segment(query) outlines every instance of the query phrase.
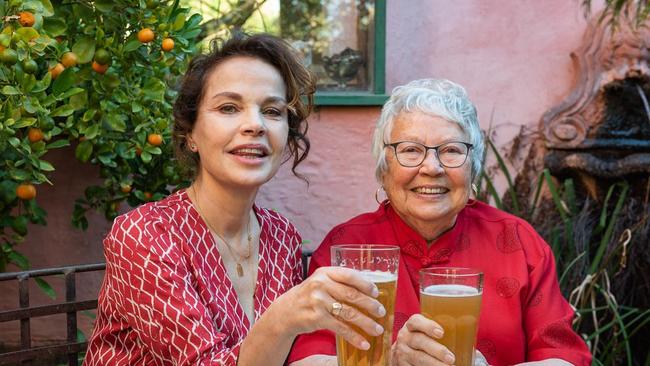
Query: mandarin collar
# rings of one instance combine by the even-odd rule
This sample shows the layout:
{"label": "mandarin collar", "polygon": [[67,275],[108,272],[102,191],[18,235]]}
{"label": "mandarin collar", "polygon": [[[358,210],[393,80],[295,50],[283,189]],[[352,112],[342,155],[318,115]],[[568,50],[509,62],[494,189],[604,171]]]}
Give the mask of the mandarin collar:
{"label": "mandarin collar", "polygon": [[425,239],[405,222],[397,213],[387,200],[381,203],[382,204],[399,244],[402,254],[419,262],[420,266],[427,267],[433,264],[442,264],[448,262],[450,257],[455,250],[464,226],[464,219],[463,210],[458,215],[454,226],[435,240],[429,248]]}

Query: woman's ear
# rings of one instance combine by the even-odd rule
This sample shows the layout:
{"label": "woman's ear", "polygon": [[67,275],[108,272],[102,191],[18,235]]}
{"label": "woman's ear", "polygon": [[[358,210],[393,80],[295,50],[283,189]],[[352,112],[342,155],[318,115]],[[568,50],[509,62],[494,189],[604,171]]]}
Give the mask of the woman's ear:
{"label": "woman's ear", "polygon": [[192,136],[191,132],[186,135],[187,147],[189,150],[195,153],[198,152],[198,148],[192,137]]}

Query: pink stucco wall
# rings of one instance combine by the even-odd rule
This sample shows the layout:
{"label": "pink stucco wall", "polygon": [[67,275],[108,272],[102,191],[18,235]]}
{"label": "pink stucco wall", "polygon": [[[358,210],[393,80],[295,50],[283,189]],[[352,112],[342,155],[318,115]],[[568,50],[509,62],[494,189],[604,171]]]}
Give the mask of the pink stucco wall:
{"label": "pink stucco wall", "polygon": [[[543,112],[561,100],[570,91],[575,74],[568,54],[578,47],[586,24],[578,0],[521,1],[517,0],[388,0],[386,59],[387,90],[416,78],[431,77],[448,78],[465,86],[477,105],[483,128],[491,125],[496,131],[497,144],[505,147],[522,125],[534,131]],[[277,210],[290,218],[302,232],[310,247],[316,246],[333,226],[359,213],[375,209],[374,192],[378,186],[374,179],[374,165],[370,153],[370,137],[374,123],[380,111],[379,107],[322,107],[310,120],[311,153],[299,170],[309,178],[310,186],[291,175],[286,165],[275,178],[261,189],[257,203]],[[82,195],[84,187],[97,179],[97,170],[74,161],[72,149],[67,149],[48,156],[57,169],[53,177],[54,186],[39,188],[38,202],[49,212],[47,228],[31,226],[29,236],[19,249],[30,258],[34,268],[102,261],[101,239],[110,225],[102,217],[93,214],[88,232],[81,232],[71,228],[70,221],[74,199]],[[102,276],[95,276],[83,281],[82,296],[95,296]],[[14,305],[15,289],[0,286],[0,308]],[[8,332],[0,325],[0,334],[15,335],[15,331]],[[41,295],[35,295],[34,302],[44,301]]]}

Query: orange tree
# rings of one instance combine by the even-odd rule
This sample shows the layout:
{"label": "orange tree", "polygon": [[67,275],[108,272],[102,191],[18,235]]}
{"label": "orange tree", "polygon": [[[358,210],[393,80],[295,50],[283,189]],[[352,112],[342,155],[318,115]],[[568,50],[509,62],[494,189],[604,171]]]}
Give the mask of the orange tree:
{"label": "orange tree", "polygon": [[29,261],[15,249],[27,233],[28,223],[45,224],[46,213],[37,203],[38,185],[49,182],[48,174],[56,169],[47,159],[47,151],[70,145],[74,145],[76,158],[82,162],[99,166],[103,184],[86,188],[84,196],[76,201],[72,221],[75,226],[86,229],[88,223],[84,214],[90,209],[101,210],[109,220],[116,216],[119,204],[125,201],[132,206],[168,195],[169,188],[184,183],[172,158],[171,133],[171,110],[175,92],[173,86],[187,66],[189,55],[196,51],[201,17],[180,6],[179,1],[151,0],[61,0],[0,0],[0,15],[3,23],[0,35],[0,173],[0,272],[10,263],[26,269]]}

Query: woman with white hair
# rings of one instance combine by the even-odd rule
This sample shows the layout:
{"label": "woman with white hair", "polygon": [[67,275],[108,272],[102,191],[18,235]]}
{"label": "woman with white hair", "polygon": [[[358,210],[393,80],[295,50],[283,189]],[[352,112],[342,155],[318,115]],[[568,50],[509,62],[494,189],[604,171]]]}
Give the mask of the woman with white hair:
{"label": "woman with white hair", "polygon": [[[474,106],[461,86],[447,80],[423,79],[395,88],[390,99],[384,106],[374,133],[372,151],[376,161],[376,178],[387,197],[374,212],[365,213],[335,227],[326,237],[312,257],[310,272],[330,264],[330,249],[331,245],[358,243],[400,245],[401,253],[395,308],[391,365],[453,365],[456,357],[437,341],[445,331],[439,324],[420,315],[418,274],[421,269],[432,267],[468,267],[480,269],[484,274],[484,288],[476,349],[486,358],[476,356],[476,364],[505,365],[528,363],[538,365],[590,365],[591,356],[584,342],[570,327],[574,312],[560,292],[552,250],[527,222],[483,203],[470,199],[473,183],[480,171],[485,144]],[[289,358],[293,365],[336,365],[334,333],[318,331],[297,338]]]}

